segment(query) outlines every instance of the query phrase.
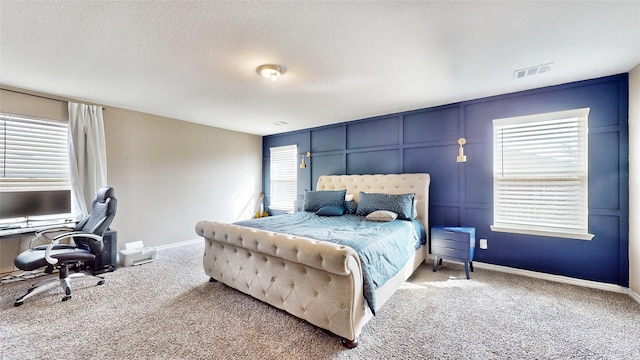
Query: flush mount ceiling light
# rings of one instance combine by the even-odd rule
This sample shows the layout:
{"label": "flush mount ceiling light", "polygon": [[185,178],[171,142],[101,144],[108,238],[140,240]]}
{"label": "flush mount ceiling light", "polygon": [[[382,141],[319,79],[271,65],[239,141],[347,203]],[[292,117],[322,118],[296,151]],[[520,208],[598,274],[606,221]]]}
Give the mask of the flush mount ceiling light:
{"label": "flush mount ceiling light", "polygon": [[256,70],[258,74],[260,74],[262,77],[269,78],[273,81],[275,81],[284,72],[280,66],[276,65],[268,64],[264,64],[266,65],[262,65],[258,66]]}

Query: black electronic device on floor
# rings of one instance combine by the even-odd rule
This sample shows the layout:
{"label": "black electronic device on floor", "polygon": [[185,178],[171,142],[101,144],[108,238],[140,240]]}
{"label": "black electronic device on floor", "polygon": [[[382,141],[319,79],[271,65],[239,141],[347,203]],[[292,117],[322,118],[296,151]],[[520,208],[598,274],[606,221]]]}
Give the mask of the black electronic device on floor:
{"label": "black electronic device on floor", "polygon": [[93,274],[97,274],[114,271],[117,267],[117,232],[112,230],[107,230],[103,236],[103,244],[104,248],[101,254],[97,256],[94,262],[94,266],[92,272]]}

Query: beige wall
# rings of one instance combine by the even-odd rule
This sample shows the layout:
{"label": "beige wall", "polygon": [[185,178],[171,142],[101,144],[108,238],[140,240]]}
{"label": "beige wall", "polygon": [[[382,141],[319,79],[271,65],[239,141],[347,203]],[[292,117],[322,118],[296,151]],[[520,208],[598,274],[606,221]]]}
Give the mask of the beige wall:
{"label": "beige wall", "polygon": [[640,140],[640,64],[630,72],[629,84],[630,82],[629,95],[629,182],[629,222],[630,226],[629,233],[629,267],[630,289],[635,295],[636,299],[640,299],[640,225],[639,221],[640,217],[640,144],[636,140]]}
{"label": "beige wall", "polygon": [[[111,227],[118,232],[118,242],[121,250],[124,243],[141,240],[148,246],[168,245],[198,238],[194,229],[197,221],[207,219],[228,222],[251,217],[254,212],[258,195],[262,186],[262,137],[116,108],[105,107],[104,114],[107,150],[108,176],[109,185],[115,188],[118,205],[117,215]],[[67,118],[67,103],[2,90],[0,94],[0,111],[52,118]],[[20,237],[0,240],[0,273],[13,270],[13,259],[20,250]]]}
{"label": "beige wall", "polygon": [[6,89],[10,89],[15,91],[0,89],[0,111],[7,113],[19,115],[26,115],[43,118],[64,121],[68,121],[68,110],[66,101],[60,101],[42,97],[26,95],[27,91],[6,87]]}
{"label": "beige wall", "polygon": [[108,182],[115,188],[118,201],[118,213],[111,228],[118,231],[119,244],[141,240],[148,246],[164,245],[198,238],[194,229],[197,221],[207,219],[228,222],[251,217],[261,188],[262,154],[261,150],[262,144],[261,137],[119,109],[107,108],[104,113],[107,148]]}

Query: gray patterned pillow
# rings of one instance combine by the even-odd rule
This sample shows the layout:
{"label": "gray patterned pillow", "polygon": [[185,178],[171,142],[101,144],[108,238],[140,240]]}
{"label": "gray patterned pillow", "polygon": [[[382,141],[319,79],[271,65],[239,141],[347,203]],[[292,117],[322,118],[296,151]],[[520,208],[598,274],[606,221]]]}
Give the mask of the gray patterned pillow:
{"label": "gray patterned pillow", "polygon": [[344,201],[344,208],[346,209],[346,213],[351,214],[355,214],[357,209],[357,204],[354,200],[350,200],[348,201]]}
{"label": "gray patterned pillow", "polygon": [[365,216],[374,211],[379,210],[386,210],[398,214],[398,219],[407,220],[412,218],[414,193],[404,194],[395,194],[373,193],[360,192],[359,197],[359,201],[356,214],[361,216]]}
{"label": "gray patterned pillow", "polygon": [[343,206],[344,199],[346,194],[346,190],[325,190],[323,191],[305,191],[305,198],[303,210],[305,211],[314,212],[318,211],[321,208],[327,206]]}

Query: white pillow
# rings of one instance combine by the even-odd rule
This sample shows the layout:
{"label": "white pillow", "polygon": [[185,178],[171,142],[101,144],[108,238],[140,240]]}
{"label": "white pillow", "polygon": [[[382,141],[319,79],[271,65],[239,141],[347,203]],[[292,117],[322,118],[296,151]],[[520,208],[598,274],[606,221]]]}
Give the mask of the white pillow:
{"label": "white pillow", "polygon": [[384,210],[377,210],[373,212],[372,212],[366,216],[366,219],[370,221],[387,222],[388,222],[392,221],[396,219],[398,215],[395,213],[390,211]]}
{"label": "white pillow", "polygon": [[346,194],[345,197],[345,201],[352,201],[353,199],[353,194]]}

